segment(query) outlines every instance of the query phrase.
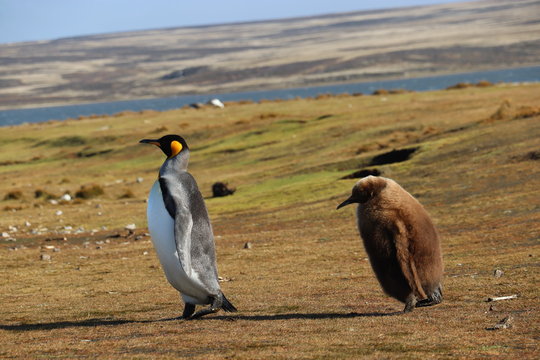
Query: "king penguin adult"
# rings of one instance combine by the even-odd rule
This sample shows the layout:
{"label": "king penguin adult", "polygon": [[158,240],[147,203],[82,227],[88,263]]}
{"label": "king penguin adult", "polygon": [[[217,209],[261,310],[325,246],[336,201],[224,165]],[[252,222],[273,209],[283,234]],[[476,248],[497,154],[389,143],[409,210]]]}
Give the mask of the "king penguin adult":
{"label": "king penguin adult", "polygon": [[[168,281],[180,294],[185,304],[182,318],[187,319],[197,318],[207,314],[214,313],[222,309],[228,312],[238,311],[226,298],[220,288],[218,280],[213,232],[204,201],[194,178],[187,170],[190,152],[186,141],[178,135],[167,135],[157,139],[144,139],[139,142],[157,145],[168,157],[160,168],[158,179],[153,185],[149,195],[147,211],[148,226],[154,247]],[[196,305],[207,305],[211,306],[194,314]]]}

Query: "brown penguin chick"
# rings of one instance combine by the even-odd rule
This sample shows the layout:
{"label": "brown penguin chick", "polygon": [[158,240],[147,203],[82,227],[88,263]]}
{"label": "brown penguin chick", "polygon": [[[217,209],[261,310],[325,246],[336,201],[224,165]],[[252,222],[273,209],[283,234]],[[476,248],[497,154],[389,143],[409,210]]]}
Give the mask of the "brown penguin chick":
{"label": "brown penguin chick", "polygon": [[442,301],[442,286],[443,264],[438,234],[426,210],[416,199],[393,180],[382,177],[368,176],[358,181],[352,189],[352,195],[337,207],[337,209],[352,203],[358,203],[357,215],[358,227],[372,267],[381,286],[385,293],[405,304],[404,312],[412,311],[414,307],[435,305]]}

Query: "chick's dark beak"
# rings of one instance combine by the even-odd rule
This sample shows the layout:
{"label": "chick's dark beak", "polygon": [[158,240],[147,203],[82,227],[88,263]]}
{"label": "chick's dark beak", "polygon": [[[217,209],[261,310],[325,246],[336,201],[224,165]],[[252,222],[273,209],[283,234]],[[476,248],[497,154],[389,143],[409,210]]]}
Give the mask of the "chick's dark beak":
{"label": "chick's dark beak", "polygon": [[161,147],[160,142],[158,140],[150,139],[142,139],[144,140],[140,140],[139,143],[144,143],[156,145],[156,146]]}
{"label": "chick's dark beak", "polygon": [[337,206],[336,210],[340,209],[340,208],[353,203],[356,202],[353,198],[352,196],[350,197]]}

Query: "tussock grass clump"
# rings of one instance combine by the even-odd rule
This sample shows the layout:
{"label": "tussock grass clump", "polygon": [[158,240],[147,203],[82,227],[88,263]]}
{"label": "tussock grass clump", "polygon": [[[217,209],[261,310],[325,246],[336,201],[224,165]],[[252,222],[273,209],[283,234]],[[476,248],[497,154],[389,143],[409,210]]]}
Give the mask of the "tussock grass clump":
{"label": "tussock grass clump", "polygon": [[482,80],[476,83],[477,84],[466,82],[460,82],[456,84],[450,86],[445,89],[447,90],[455,90],[468,88],[473,87],[483,88],[488,87],[494,86],[494,84],[486,80]]}
{"label": "tussock grass clump", "polygon": [[[374,95],[392,95],[409,93],[413,92],[413,91],[405,89],[388,89],[390,90],[382,89],[377,89],[371,94]],[[363,94],[359,93],[361,94],[356,94],[353,96],[360,96]]]}
{"label": "tussock grass clump", "polygon": [[523,106],[518,109],[517,110],[515,115],[513,119],[521,119],[528,118],[540,115],[540,107]]}
{"label": "tussock grass clump", "polygon": [[9,211],[13,212],[18,211],[23,209],[22,206],[8,206],[10,205],[3,207],[3,211]]}
{"label": "tussock grass clump", "polygon": [[503,102],[495,112],[489,118],[489,120],[501,120],[506,119],[512,116],[513,111],[513,107],[512,103],[508,100],[504,100]]}
{"label": "tussock grass clump", "polygon": [[104,118],[109,116],[110,115],[102,114],[92,114],[90,115],[82,115],[77,117],[77,120],[94,119]]}
{"label": "tussock grass clump", "polygon": [[273,113],[261,113],[263,114],[259,114],[256,118],[262,120],[266,119],[270,119],[277,118],[278,116],[277,114]]}
{"label": "tussock grass clump", "polygon": [[34,192],[34,197],[37,198],[42,198],[46,200],[58,198],[56,197],[59,197],[43,189],[36,189]]}
{"label": "tussock grass clump", "polygon": [[476,82],[476,87],[490,87],[495,85],[491,82],[486,80],[482,80],[477,83]]}
{"label": "tussock grass clump", "polygon": [[23,198],[23,194],[21,190],[15,189],[17,190],[12,190],[5,194],[7,195],[4,196],[4,200],[19,200]]}
{"label": "tussock grass clump", "polygon": [[123,111],[113,114],[113,118],[114,117],[133,116],[137,114],[136,112],[127,110],[125,111]]}
{"label": "tussock grass clump", "polygon": [[80,151],[75,154],[77,158],[83,158],[106,154],[111,152],[114,150],[112,149],[95,150],[93,147],[86,147]]}
{"label": "tussock grass clump", "polygon": [[494,113],[486,120],[487,122],[499,120],[511,120],[528,118],[538,116],[540,115],[540,108],[531,106],[514,106],[509,100],[505,100]]}
{"label": "tussock grass clump", "polygon": [[84,199],[88,199],[92,198],[97,197],[104,194],[104,190],[103,187],[97,184],[92,184],[90,185],[84,185],[75,193],[75,197],[77,198]]}
{"label": "tussock grass clump", "polygon": [[446,88],[446,90],[455,90],[468,88],[474,86],[470,83],[466,82],[459,82],[459,83],[452,85]]}
{"label": "tussock grass clump", "polygon": [[135,194],[133,193],[131,189],[125,189],[125,191],[117,198],[120,199],[126,199],[135,198]]}
{"label": "tussock grass clump", "polygon": [[88,140],[84,137],[78,136],[74,135],[76,136],[64,136],[54,139],[50,140],[46,140],[37,144],[38,146],[41,145],[48,145],[54,147],[63,147],[78,146],[87,144]]}
{"label": "tussock grass clump", "polygon": [[395,95],[396,94],[402,94],[409,93],[413,92],[413,91],[405,89],[391,89],[390,91],[389,89],[389,94]]}
{"label": "tussock grass clump", "polygon": [[168,129],[167,127],[163,125],[164,126],[160,126],[156,128],[151,132],[153,133],[159,133],[167,131]]}
{"label": "tussock grass clump", "polygon": [[316,95],[315,100],[319,100],[331,98],[334,96],[331,94],[325,93],[327,94],[320,94]]}
{"label": "tussock grass clump", "polygon": [[[252,100],[239,100],[241,101],[236,101],[235,103],[239,105],[254,104],[254,101]],[[233,103],[234,103],[234,102],[230,102]]]}

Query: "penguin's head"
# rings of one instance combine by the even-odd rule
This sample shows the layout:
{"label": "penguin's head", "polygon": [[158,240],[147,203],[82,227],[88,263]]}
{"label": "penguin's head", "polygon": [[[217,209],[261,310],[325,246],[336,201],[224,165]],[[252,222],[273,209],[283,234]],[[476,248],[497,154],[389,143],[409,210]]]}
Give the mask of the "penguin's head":
{"label": "penguin's head", "polygon": [[140,143],[146,143],[155,145],[159,147],[165,154],[169,158],[175,157],[182,152],[189,150],[188,146],[185,140],[181,136],[175,135],[166,135],[158,139],[146,139],[140,140]]}
{"label": "penguin's head", "polygon": [[351,196],[339,205],[338,204],[337,210],[344,206],[354,203],[358,203],[360,204],[365,203],[371,199],[376,196],[386,187],[387,183],[385,178],[376,176],[368,176],[359,180],[353,187]]}

